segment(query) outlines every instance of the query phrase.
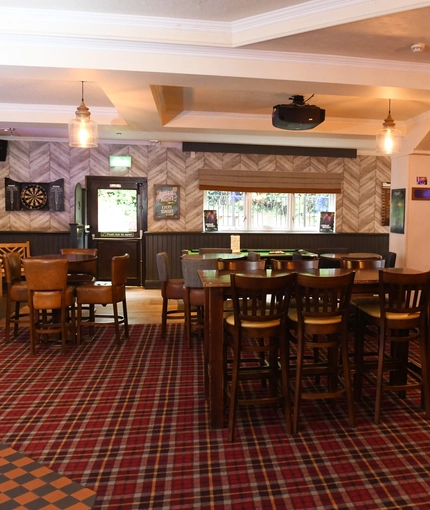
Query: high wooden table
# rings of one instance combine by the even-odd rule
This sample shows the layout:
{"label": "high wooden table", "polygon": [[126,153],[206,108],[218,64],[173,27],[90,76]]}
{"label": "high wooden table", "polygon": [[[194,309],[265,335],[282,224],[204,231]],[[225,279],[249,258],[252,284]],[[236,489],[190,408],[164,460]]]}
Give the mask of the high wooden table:
{"label": "high wooden table", "polygon": [[[209,405],[210,422],[211,428],[222,428],[224,420],[224,387],[223,366],[224,362],[223,335],[223,311],[224,293],[230,286],[230,271],[204,270],[198,270],[199,275],[205,289],[205,329],[204,334],[205,368],[205,390]],[[378,293],[378,286],[379,270],[356,270],[353,289],[353,293]],[[321,269],[313,271],[306,271],[302,273],[318,276],[333,276],[347,273],[351,270],[343,269]],[[287,273],[284,271],[255,271],[248,273],[262,277],[271,278]],[[412,269],[390,268],[384,271],[409,273],[420,272]],[[247,273],[240,270],[241,275]]]}

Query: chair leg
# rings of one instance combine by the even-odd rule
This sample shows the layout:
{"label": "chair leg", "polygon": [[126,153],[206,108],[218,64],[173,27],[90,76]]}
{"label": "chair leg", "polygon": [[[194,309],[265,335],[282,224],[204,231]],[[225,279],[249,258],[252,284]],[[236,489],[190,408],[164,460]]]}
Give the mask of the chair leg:
{"label": "chair leg", "polygon": [[280,348],[281,376],[282,391],[284,399],[284,414],[286,426],[287,434],[292,435],[291,411],[291,402],[289,388],[289,347],[287,339],[281,339]]}
{"label": "chair leg", "polygon": [[81,326],[82,318],[82,306],[79,302],[77,305],[77,310],[76,327],[77,333],[76,331],[77,345],[80,346],[81,344],[81,332],[82,324]]}
{"label": "chair leg", "polygon": [[384,365],[385,343],[385,327],[381,326],[380,331],[379,345],[378,362],[377,374],[376,389],[375,408],[374,417],[374,423],[378,424],[380,419],[380,415],[382,400],[383,387]]}
{"label": "chair leg", "polygon": [[228,429],[228,433],[229,441],[232,442],[234,441],[234,434],[236,418],[237,398],[239,382],[240,356],[241,356],[240,341],[238,338],[234,338],[233,352],[232,377],[230,391],[229,416]]}
{"label": "chair leg", "polygon": [[349,358],[348,351],[348,338],[346,330],[342,335],[341,344],[341,350],[345,391],[347,400],[349,418],[350,426],[355,427],[356,422],[353,396],[353,392],[351,380],[351,375]]}
{"label": "chair leg", "polygon": [[427,342],[427,332],[424,334],[420,334],[420,353],[421,365],[422,389],[422,397],[426,420],[430,420],[430,382],[428,378],[430,373],[428,372],[429,366],[428,361]]}
{"label": "chair leg", "polygon": [[124,301],[122,303],[123,310],[124,330],[124,334],[125,338],[129,338],[129,333],[128,314],[126,301],[124,298]]}
{"label": "chair leg", "polygon": [[116,302],[114,302],[113,304],[113,308],[115,327],[115,341],[118,346],[120,343],[120,337],[119,322],[118,307]]}
{"label": "chair leg", "polygon": [[165,297],[164,299],[163,297],[162,310],[162,323],[161,336],[164,340],[166,336],[167,322],[168,301]]}
{"label": "chair leg", "polygon": [[293,434],[297,434],[299,425],[299,417],[302,392],[302,380],[304,349],[304,341],[300,332],[298,333],[297,350],[296,372],[295,391],[294,396],[293,419]]}

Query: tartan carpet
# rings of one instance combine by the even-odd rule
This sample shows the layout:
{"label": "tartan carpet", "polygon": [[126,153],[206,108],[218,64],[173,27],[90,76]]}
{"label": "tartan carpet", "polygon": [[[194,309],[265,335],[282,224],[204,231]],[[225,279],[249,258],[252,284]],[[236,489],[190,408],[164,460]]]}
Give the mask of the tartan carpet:
{"label": "tartan carpet", "polygon": [[381,424],[373,425],[373,396],[369,388],[357,406],[357,428],[349,428],[345,403],[303,403],[300,433],[292,438],[286,435],[280,410],[258,408],[238,411],[235,444],[228,443],[226,430],[211,430],[208,426],[208,411],[203,392],[202,344],[196,340],[192,350],[187,349],[182,324],[170,324],[166,340],[160,339],[160,325],[130,325],[130,339],[115,347],[113,327],[100,329],[95,340],[63,355],[41,348],[35,357],[28,354],[28,334],[25,329],[12,344],[3,345],[4,329],[0,329],[0,441],[98,494],[93,509],[263,509],[267,508],[306,509],[405,509],[430,508],[430,428],[420,409],[418,392],[404,400],[387,395],[384,401]]}

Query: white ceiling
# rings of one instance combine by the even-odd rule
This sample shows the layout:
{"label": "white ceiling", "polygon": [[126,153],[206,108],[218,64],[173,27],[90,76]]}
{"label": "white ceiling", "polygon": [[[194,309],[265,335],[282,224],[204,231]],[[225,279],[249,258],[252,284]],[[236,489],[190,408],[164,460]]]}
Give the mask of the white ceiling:
{"label": "white ceiling", "polygon": [[[153,143],[157,140],[166,145],[187,141],[353,148],[364,154],[374,152],[376,134],[388,112],[388,100],[391,99],[391,114],[404,135],[404,150],[428,150],[426,136],[430,129],[430,1],[396,0],[204,0],[62,0],[0,0],[0,138],[9,138],[11,127],[15,138],[35,140],[67,140],[67,126],[81,100],[81,81],[85,81],[84,97],[92,117],[99,125],[100,142],[123,143]],[[302,95],[326,111],[326,121],[315,129],[297,132],[276,129],[270,124],[273,105],[290,102],[291,95]],[[409,47],[414,43],[425,43],[425,51],[414,53]]]}

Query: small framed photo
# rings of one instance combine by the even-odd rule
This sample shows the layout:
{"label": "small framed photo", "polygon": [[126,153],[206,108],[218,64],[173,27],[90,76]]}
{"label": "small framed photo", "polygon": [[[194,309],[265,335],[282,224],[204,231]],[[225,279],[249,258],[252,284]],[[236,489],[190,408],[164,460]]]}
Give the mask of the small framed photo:
{"label": "small framed photo", "polygon": [[154,188],[155,195],[154,200],[154,219],[179,219],[180,215],[180,187],[176,185],[155,185]]}
{"label": "small framed photo", "polygon": [[419,185],[427,185],[427,177],[419,176],[421,177],[416,177],[416,184]]}
{"label": "small framed photo", "polygon": [[216,210],[204,210],[204,222],[205,230],[206,232],[211,231],[218,231],[217,212]]}

